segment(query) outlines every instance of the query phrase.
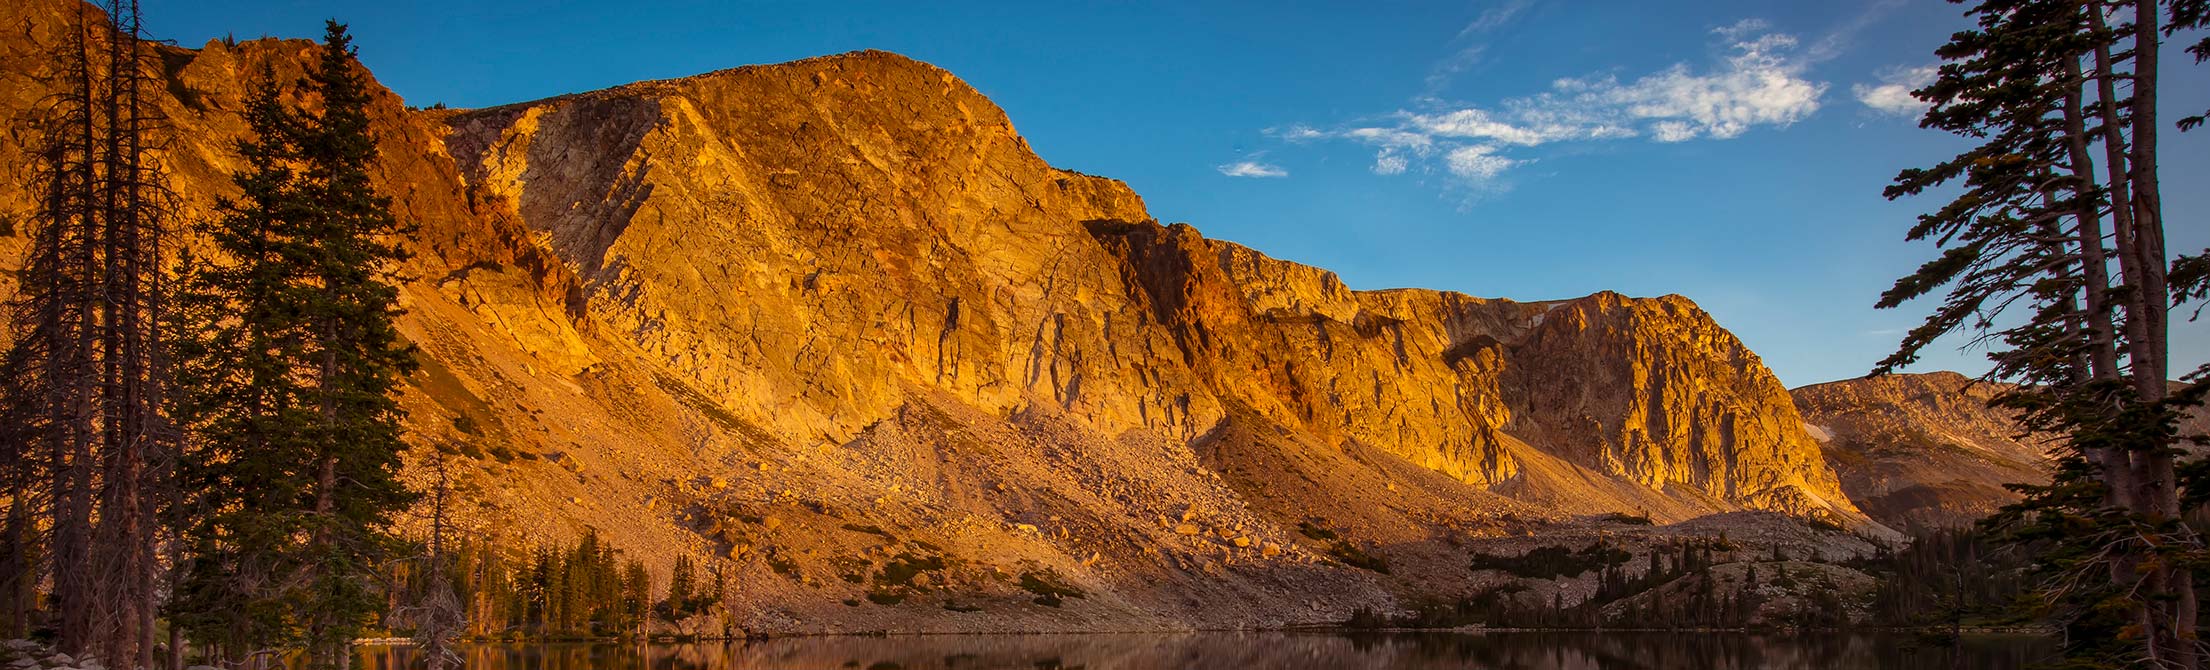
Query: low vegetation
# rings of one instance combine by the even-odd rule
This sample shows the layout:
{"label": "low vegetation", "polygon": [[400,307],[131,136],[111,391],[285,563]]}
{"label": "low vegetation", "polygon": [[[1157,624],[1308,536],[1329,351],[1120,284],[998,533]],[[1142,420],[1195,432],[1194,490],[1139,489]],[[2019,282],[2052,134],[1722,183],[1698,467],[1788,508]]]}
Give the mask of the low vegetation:
{"label": "low vegetation", "polygon": [[1477,552],[1472,556],[1471,566],[1472,570],[1499,570],[1515,576],[1533,579],[1551,579],[1577,576],[1588,572],[1624,564],[1633,556],[1623,549],[1599,542],[1576,550],[1560,546],[1546,546],[1537,548],[1519,556],[1499,556]]}
{"label": "low vegetation", "polygon": [[1084,592],[1078,588],[1065,584],[1051,573],[1025,572],[1020,577],[1018,584],[1020,588],[1035,595],[1034,603],[1050,607],[1061,607],[1065,598],[1082,598],[1086,597]]}

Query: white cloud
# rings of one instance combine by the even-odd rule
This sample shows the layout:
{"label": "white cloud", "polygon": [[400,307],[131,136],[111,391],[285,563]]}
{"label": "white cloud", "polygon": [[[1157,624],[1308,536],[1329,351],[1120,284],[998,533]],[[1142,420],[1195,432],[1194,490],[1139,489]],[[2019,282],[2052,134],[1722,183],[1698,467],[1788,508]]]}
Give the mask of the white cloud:
{"label": "white cloud", "polygon": [[1732,41],[1738,41],[1748,36],[1766,32],[1770,29],[1770,24],[1762,18],[1745,18],[1727,26],[1713,28],[1712,33]]}
{"label": "white cloud", "polygon": [[1404,173],[1408,167],[1408,160],[1403,156],[1389,151],[1385,151],[1377,155],[1371,171],[1381,175],[1394,175]]}
{"label": "white cloud", "polygon": [[1292,142],[1303,142],[1325,138],[1327,134],[1306,124],[1298,123],[1285,128],[1279,127],[1264,129],[1264,133]]}
{"label": "white cloud", "polygon": [[1897,116],[1915,117],[1921,114],[1928,108],[1928,104],[1912,96],[1911,91],[1932,84],[1938,73],[1937,68],[1933,66],[1919,67],[1893,70],[1879,75],[1877,85],[1857,84],[1852,87],[1853,94],[1859,102],[1879,113]]}
{"label": "white cloud", "polygon": [[[1758,126],[1785,127],[1818,112],[1827,84],[1807,79],[1809,63],[1794,36],[1773,32],[1763,20],[1747,19],[1711,30],[1726,50],[1725,56],[1700,68],[1680,62],[1628,81],[1612,75],[1560,78],[1544,91],[1503,100],[1491,106],[1447,105],[1419,111],[1399,111],[1333,131],[1298,125],[1280,135],[1300,141],[1334,138],[1358,142],[1376,149],[1374,172],[1386,175],[1401,174],[1413,168],[1412,160],[1441,157],[1443,169],[1467,183],[1482,186],[1525,160],[1506,154],[1552,143],[1615,140],[1643,137],[1659,142],[1736,138]],[[1500,7],[1499,24],[1524,7],[1523,2]]]}
{"label": "white cloud", "polygon": [[1409,149],[1423,155],[1431,148],[1435,138],[1429,134],[1396,128],[1364,127],[1344,131],[1341,135],[1389,150]]}
{"label": "white cloud", "polygon": [[1487,145],[1467,145],[1456,148],[1449,152],[1446,158],[1449,172],[1473,184],[1486,184],[1520,161],[1494,155],[1495,147]]}
{"label": "white cloud", "polygon": [[1549,102],[1574,107],[1610,110],[1625,117],[1624,121],[1648,120],[1654,137],[1661,141],[1682,141],[1700,136],[1722,139],[1734,138],[1756,125],[1786,126],[1807,117],[1818,109],[1826,84],[1809,81],[1804,76],[1805,63],[1792,56],[1797,40],[1781,33],[1739,38],[1730,45],[1734,53],[1717,68],[1701,73],[1681,63],[1625,84],[1609,78],[1560,82]]}
{"label": "white cloud", "polygon": [[1670,143],[1687,141],[1696,138],[1697,131],[1687,123],[1678,121],[1663,121],[1652,125],[1652,139],[1661,142]]}
{"label": "white cloud", "polygon": [[1251,178],[1273,178],[1286,177],[1290,174],[1284,169],[1278,166],[1250,160],[1246,160],[1220,165],[1215,168],[1222,174],[1230,177]]}

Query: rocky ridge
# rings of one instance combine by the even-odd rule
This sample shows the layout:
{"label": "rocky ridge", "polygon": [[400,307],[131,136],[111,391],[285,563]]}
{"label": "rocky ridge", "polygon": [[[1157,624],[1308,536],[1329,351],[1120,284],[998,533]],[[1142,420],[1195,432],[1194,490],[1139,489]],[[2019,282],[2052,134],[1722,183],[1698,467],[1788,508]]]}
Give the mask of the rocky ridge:
{"label": "rocky ridge", "polygon": [[[477,111],[415,110],[384,90],[371,111],[381,153],[376,178],[402,219],[416,224],[403,327],[425,363],[405,397],[418,463],[440,453],[463,460],[461,518],[477,532],[524,544],[591,530],[656,563],[682,552],[711,555],[733,568],[750,607],[743,626],[767,632],[1243,627],[1339,620],[1352,609],[1459,590],[1467,542],[1522,533],[1574,515],[1635,511],[1666,522],[1743,509],[1778,511],[1871,529],[1784,390],[1754,354],[1684,297],[1637,299],[1610,293],[1534,304],[1415,289],[1353,291],[1333,274],[1155,221],[1124,183],[1054,168],[1035,156],[998,107],[946,71],[890,53],[861,52],[627,86]],[[191,219],[229,192],[243,91],[264,66],[293,81],[312,48],[307,42],[267,40],[163,49],[163,106],[175,133],[165,158]],[[0,121],[27,129],[44,94],[35,76],[74,4],[35,0],[0,7],[0,68],[22,82],[0,89]],[[17,222],[30,210],[17,135],[0,152],[0,213]],[[906,556],[941,562],[920,583],[874,584],[865,577]],[[1083,592],[1059,606],[1032,602],[1037,579]],[[12,225],[0,251],[14,259],[27,238]],[[894,592],[903,604],[859,603],[875,591]]]}
{"label": "rocky ridge", "polygon": [[2021,497],[2003,485],[2047,483],[2051,467],[2048,437],[2025,434],[2009,411],[1987,407],[1987,402],[2004,389],[2000,384],[1977,381],[1949,371],[1836,381],[1799,388],[1792,392],[1800,413],[1840,476],[1843,490],[1872,517],[1896,529],[1964,526]]}
{"label": "rocky ridge", "polygon": [[[2022,497],[2005,485],[2048,483],[2052,468],[2051,450],[2060,445],[2055,436],[2027,432],[2008,410],[1989,407],[1988,402],[2011,387],[2005,384],[1972,379],[1951,371],[1844,380],[1806,386],[1791,391],[1802,419],[1839,476],[1843,491],[1875,520],[1897,530],[1965,526]],[[2180,436],[2210,435],[2210,410],[2198,408],[2179,421]]]}

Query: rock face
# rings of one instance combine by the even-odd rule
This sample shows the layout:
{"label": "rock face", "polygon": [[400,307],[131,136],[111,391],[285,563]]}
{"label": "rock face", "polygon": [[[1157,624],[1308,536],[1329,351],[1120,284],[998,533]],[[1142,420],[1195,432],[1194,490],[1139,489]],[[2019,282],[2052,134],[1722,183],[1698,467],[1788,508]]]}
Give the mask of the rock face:
{"label": "rock face", "polygon": [[2002,486],[2015,483],[2045,484],[2049,479],[2048,437],[2024,434],[2008,411],[1987,407],[1987,402],[2003,390],[2000,385],[1972,380],[1948,371],[1839,381],[1803,387],[1792,391],[1800,414],[1838,472],[1843,489],[1869,516],[1893,528],[1964,526],[2021,497]]}
{"label": "rock face", "polygon": [[[1354,608],[1461,588],[1462,538],[1505,533],[1573,514],[1640,512],[1664,521],[1750,508],[1866,525],[1784,390],[1754,354],[1684,297],[1597,296],[1534,304],[1424,290],[1351,291],[1333,274],[1156,222],[1124,183],[1053,168],[1032,153],[999,108],[948,72],[891,53],[862,52],[627,86],[477,111],[414,110],[382,91],[372,111],[381,154],[376,177],[402,219],[416,224],[403,328],[425,361],[406,398],[413,440],[466,458],[461,517],[483,533],[533,543],[593,528],[609,541],[658,562],[685,551],[727,561],[753,607],[743,625],[758,631],[1069,629],[1274,625],[1340,619]],[[312,45],[271,40],[164,50],[164,108],[176,133],[165,158],[191,220],[229,192],[243,91],[265,64],[293,81]],[[73,4],[31,0],[1,8],[0,67],[36,73]],[[857,603],[884,561],[922,555],[944,559],[940,573],[898,588],[930,594],[902,605]],[[19,222],[30,209],[16,137],[0,141],[0,213]],[[45,92],[31,83],[0,89],[0,120],[24,129]],[[1029,576],[1084,591],[1061,606],[1032,602]],[[15,225],[0,247],[11,263],[27,238]],[[983,612],[940,609],[952,597]]]}

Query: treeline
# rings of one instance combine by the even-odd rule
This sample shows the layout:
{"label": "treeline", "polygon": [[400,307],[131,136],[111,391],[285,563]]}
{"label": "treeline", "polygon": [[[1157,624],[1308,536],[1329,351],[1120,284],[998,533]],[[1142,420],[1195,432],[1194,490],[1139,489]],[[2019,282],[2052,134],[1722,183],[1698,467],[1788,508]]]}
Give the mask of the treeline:
{"label": "treeline", "polygon": [[[1474,555],[1470,569],[1498,571],[1526,580],[1575,579],[1595,572],[1595,592],[1589,597],[1568,603],[1561,589],[1544,596],[1521,580],[1493,587],[1458,601],[1425,603],[1408,614],[1392,616],[1368,610],[1356,611],[1344,624],[1351,628],[1450,628],[1472,626],[1515,628],[1629,628],[1633,629],[1744,628],[1775,626],[1830,628],[1849,625],[1839,588],[1818,576],[1789,574],[1786,553],[1776,548],[1769,557],[1742,557],[1735,544],[1723,537],[1714,539],[1682,539],[1651,546],[1638,567],[1633,553],[1604,541],[1577,548],[1557,546],[1539,547],[1517,556]],[[1770,621],[1759,616],[1766,599],[1759,589],[1769,583],[1805,597],[1812,605]],[[1722,574],[1721,565],[1767,559],[1771,574],[1762,574],[1758,563],[1744,564],[1739,579]]]}
{"label": "treeline", "polygon": [[[1527,581],[1579,578],[1594,573],[1595,590],[1589,598],[1568,603],[1559,589],[1545,595],[1522,580],[1486,589],[1462,600],[1426,603],[1408,614],[1388,615],[1370,610],[1358,610],[1344,624],[1351,628],[1448,628],[1468,626],[1523,628],[1743,629],[1788,628],[1835,629],[1857,627],[1957,632],[1969,628],[2030,626],[2047,613],[2046,581],[2061,576],[2036,559],[2042,549],[2005,536],[1999,523],[1971,527],[1919,530],[1909,540],[1893,545],[1877,542],[1872,554],[1836,563],[1802,560],[1777,547],[1748,555],[1726,539],[1677,541],[1656,546],[1639,558],[1607,542],[1578,547],[1545,546],[1517,555],[1475,554],[1469,567],[1477,571],[1498,571]],[[1869,595],[1845,593],[1822,565],[1847,568],[1870,576],[1874,585]],[[2210,527],[2210,512],[2198,510],[2188,521],[2199,530]],[[1765,611],[1776,596],[1795,599],[1791,606]],[[2198,578],[2210,578],[2210,570],[2195,568]]]}
{"label": "treeline", "polygon": [[[467,538],[456,542],[443,563],[444,577],[463,609],[465,625],[456,637],[474,640],[564,640],[641,638],[660,633],[680,637],[733,637],[743,634],[732,626],[729,577],[717,565],[701,570],[698,561],[680,554],[675,560],[664,590],[656,588],[657,579],[644,563],[603,542],[594,532],[587,532],[573,544],[557,544],[517,551],[490,540]],[[388,575],[394,597],[380,623],[383,628],[399,634],[415,634],[415,621],[408,614],[411,603],[420,602],[428,586],[439,581],[419,562],[396,563]]]}
{"label": "treeline", "polygon": [[1892,627],[1950,627],[2015,624],[2029,619],[2021,614],[2023,601],[2036,585],[2031,553],[1996,541],[1977,528],[1923,530],[1899,551],[1883,548],[1858,566],[1879,579],[1870,605],[1870,616],[1878,625]]}
{"label": "treeline", "polygon": [[[54,85],[30,128],[31,212],[25,256],[7,312],[0,390],[0,635],[50,637],[60,652],[116,669],[165,666],[267,667],[295,654],[310,668],[344,668],[356,638],[378,628],[414,628],[433,670],[458,663],[445,644],[468,631],[523,631],[546,635],[616,634],[642,629],[648,615],[680,620],[706,606],[694,566],[679,564],[671,598],[651,601],[652,577],[634,562],[621,562],[595,539],[514,562],[487,547],[446,540],[444,467],[433,491],[414,491],[400,480],[403,414],[396,397],[419,354],[396,326],[407,223],[398,220],[370,176],[378,151],[371,127],[372,86],[343,25],[332,21],[294,79],[263,63],[242,104],[248,134],[233,145],[235,195],[220,199],[211,217],[182,222],[157,158],[166,140],[157,102],[164,64],[140,22],[137,2],[109,0],[106,17],[78,2],[45,71],[25,77]],[[427,495],[435,511],[430,538],[421,544],[395,535],[392,516]]]}

